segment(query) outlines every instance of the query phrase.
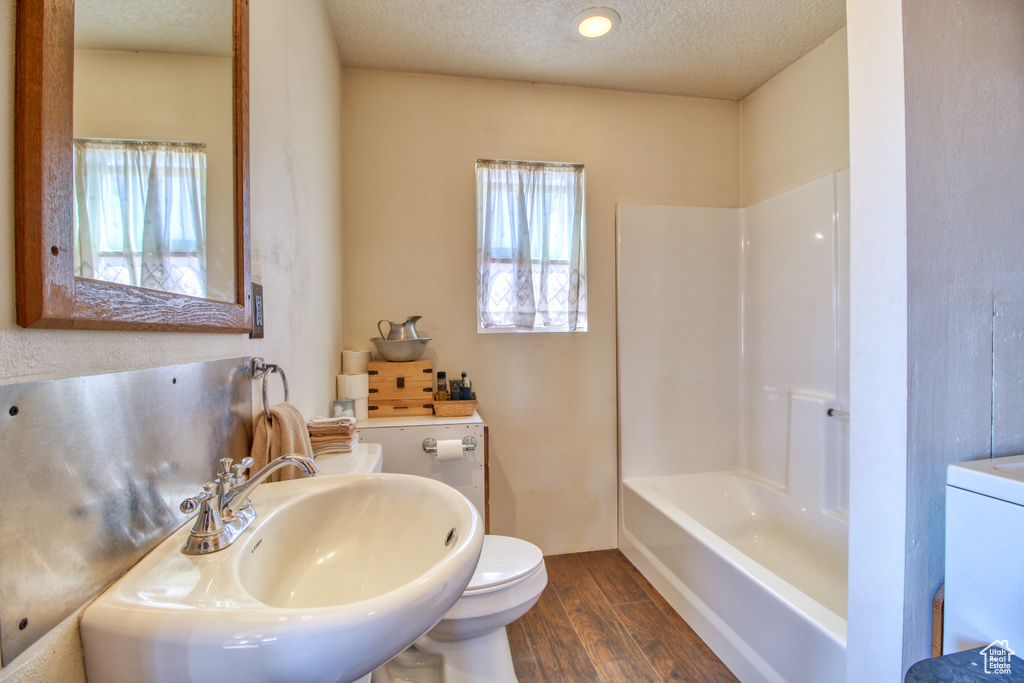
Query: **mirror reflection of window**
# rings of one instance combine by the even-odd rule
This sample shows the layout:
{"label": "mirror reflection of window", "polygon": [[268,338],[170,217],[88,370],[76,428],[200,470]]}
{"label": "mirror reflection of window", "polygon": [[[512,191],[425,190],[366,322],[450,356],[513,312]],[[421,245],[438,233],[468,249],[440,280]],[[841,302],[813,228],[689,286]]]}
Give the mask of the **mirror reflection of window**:
{"label": "mirror reflection of window", "polygon": [[237,302],[236,255],[235,177],[233,20],[234,2],[224,0],[74,0],[73,136],[77,138],[116,140],[202,141],[206,146],[205,239],[205,299]]}
{"label": "mirror reflection of window", "polygon": [[75,198],[74,206],[76,276],[205,298],[207,294],[206,259],[206,151],[203,143],[76,139],[74,143]]}

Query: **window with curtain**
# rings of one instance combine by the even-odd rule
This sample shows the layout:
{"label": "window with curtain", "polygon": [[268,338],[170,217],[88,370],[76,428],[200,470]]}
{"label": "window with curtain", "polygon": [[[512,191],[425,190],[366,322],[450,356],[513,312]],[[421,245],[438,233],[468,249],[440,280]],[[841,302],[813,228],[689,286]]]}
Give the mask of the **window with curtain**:
{"label": "window with curtain", "polygon": [[74,207],[76,276],[201,297],[206,297],[206,155],[204,143],[193,143],[74,139],[75,198]]}
{"label": "window with curtain", "polygon": [[584,167],[580,164],[545,163],[516,161],[478,160],[476,164],[478,255],[477,264],[478,332],[580,332],[587,331]]}

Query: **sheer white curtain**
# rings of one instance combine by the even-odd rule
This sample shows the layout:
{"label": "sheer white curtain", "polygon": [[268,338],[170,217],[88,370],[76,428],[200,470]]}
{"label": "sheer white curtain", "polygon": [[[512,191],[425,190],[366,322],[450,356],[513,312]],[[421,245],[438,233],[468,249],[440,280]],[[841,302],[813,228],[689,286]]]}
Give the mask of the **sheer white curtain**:
{"label": "sheer white curtain", "polygon": [[76,255],[76,276],[202,297],[206,297],[206,161],[205,144],[193,143],[74,139]]}
{"label": "sheer white curtain", "polygon": [[478,224],[478,329],[482,331],[583,331],[587,330],[584,192],[584,170],[582,165],[508,161],[478,160],[476,165]]}

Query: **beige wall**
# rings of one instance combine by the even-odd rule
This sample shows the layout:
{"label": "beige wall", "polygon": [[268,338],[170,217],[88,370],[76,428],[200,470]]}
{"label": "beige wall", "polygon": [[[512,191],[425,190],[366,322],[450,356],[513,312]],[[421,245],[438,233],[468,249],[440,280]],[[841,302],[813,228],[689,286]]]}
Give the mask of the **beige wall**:
{"label": "beige wall", "polygon": [[850,165],[849,140],[849,107],[846,28],[844,27],[811,52],[798,60],[742,101],[742,143],[741,206],[748,206]]}
{"label": "beige wall", "polygon": [[233,177],[232,58],[222,57],[102,50],[75,50],[74,133],[75,137],[196,142],[206,143],[207,173],[207,297],[227,301],[235,301],[233,233]]}
{"label": "beige wall", "polygon": [[[341,335],[341,242],[340,157],[331,151],[341,148],[341,69],[319,0],[250,1],[251,44],[250,93],[253,279],[264,283],[266,302],[266,339],[250,340],[244,335],[21,330],[15,323],[13,245],[13,74],[14,2],[0,5],[0,35],[6,84],[0,95],[5,135],[0,138],[0,155],[5,161],[0,188],[0,219],[6,223],[7,245],[0,252],[0,384],[82,375],[248,355],[261,355],[287,369],[293,401],[306,415],[323,412],[333,395],[334,375],[338,369]],[[73,617],[0,672],[0,681],[82,681],[77,626]]]}
{"label": "beige wall", "polygon": [[[551,554],[616,546],[617,455],[615,337],[615,204],[622,203],[736,207],[739,202],[739,104],[732,102],[459,78],[347,70],[345,84],[344,215],[345,347],[367,349],[378,319],[423,315],[420,327],[433,338],[428,351],[438,369],[470,373],[479,396],[480,408],[491,427],[490,467],[492,532],[522,536]],[[580,162],[586,165],[590,331],[582,334],[477,334],[475,324],[475,161],[478,157]]]}

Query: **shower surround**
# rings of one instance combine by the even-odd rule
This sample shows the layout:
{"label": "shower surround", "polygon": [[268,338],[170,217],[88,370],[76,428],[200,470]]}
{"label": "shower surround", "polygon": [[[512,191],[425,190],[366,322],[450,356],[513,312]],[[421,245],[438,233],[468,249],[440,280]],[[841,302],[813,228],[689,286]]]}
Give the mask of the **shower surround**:
{"label": "shower surround", "polygon": [[619,545],[624,551],[743,682],[845,682],[848,476],[848,280],[849,172],[839,171],[743,209],[619,205],[617,219],[618,366],[621,491]]}

